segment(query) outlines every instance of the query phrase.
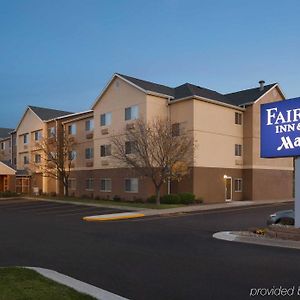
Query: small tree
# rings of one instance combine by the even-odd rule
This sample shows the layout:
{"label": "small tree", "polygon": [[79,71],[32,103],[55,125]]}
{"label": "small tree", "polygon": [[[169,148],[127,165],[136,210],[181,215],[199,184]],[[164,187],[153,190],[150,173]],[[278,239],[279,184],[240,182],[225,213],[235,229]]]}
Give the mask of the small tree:
{"label": "small tree", "polygon": [[37,144],[38,153],[42,156],[40,162],[34,162],[36,169],[41,172],[43,177],[53,178],[59,182],[64,188],[64,195],[67,196],[69,195],[69,178],[72,166],[72,163],[75,158],[73,152],[75,144],[74,140],[67,135],[63,134],[60,136],[53,135],[48,138],[42,138]]}
{"label": "small tree", "polygon": [[133,169],[141,176],[150,178],[155,188],[156,194],[156,204],[160,204],[161,186],[168,181],[176,180],[179,181],[188,174],[188,167],[193,160],[193,152],[194,148],[192,136],[188,133],[180,135],[172,130],[172,125],[168,120],[158,119],[148,123],[140,119],[131,126],[127,126],[125,133],[118,134],[111,137],[111,142],[113,146],[112,156],[123,166],[128,167]]}

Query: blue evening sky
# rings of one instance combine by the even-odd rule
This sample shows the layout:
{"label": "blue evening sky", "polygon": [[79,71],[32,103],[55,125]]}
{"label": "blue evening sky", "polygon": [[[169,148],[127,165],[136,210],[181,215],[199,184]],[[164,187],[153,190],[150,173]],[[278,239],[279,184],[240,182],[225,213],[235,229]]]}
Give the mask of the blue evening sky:
{"label": "blue evening sky", "polygon": [[122,73],[143,79],[173,86],[189,82],[225,93],[256,86],[259,80],[264,79],[267,83],[279,82],[288,98],[300,96],[300,0],[283,1],[279,0],[217,0],[197,1],[161,0],[157,1],[129,0],[0,0],[0,127],[15,127],[27,104],[56,108],[75,112],[88,109],[114,72]]}

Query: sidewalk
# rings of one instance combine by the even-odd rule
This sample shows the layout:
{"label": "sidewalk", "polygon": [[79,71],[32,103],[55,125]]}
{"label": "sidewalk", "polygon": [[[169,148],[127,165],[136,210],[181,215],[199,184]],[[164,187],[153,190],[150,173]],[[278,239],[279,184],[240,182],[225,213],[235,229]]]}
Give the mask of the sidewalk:
{"label": "sidewalk", "polygon": [[223,203],[211,204],[206,204],[192,205],[181,207],[166,209],[142,209],[137,212],[118,213],[105,215],[99,215],[87,216],[82,219],[88,221],[104,221],[121,220],[128,219],[145,217],[150,216],[159,216],[175,214],[188,213],[216,210],[229,209],[234,208],[253,207],[265,205],[277,205],[283,203],[291,203],[294,201],[291,199],[289,200],[279,200],[245,201],[235,201]]}

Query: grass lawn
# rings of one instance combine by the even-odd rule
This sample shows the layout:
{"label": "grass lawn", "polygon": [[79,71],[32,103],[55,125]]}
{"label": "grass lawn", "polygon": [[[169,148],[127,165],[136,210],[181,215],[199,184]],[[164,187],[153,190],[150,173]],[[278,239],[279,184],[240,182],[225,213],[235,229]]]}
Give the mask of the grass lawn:
{"label": "grass lawn", "polygon": [[9,268],[0,268],[0,300],[28,300],[35,299],[42,300],[66,300],[70,299],[75,300],[91,300],[96,298],[83,294],[79,293],[72,289],[63,285],[57,283],[42,276],[35,271],[23,268],[11,267]]}
{"label": "grass lawn", "polygon": [[71,197],[62,197],[56,196],[58,197],[40,196],[36,197],[39,198],[49,199],[56,200],[62,200],[67,201],[87,203],[96,204],[112,205],[121,206],[135,207],[148,209],[163,209],[181,207],[186,205],[183,204],[160,204],[158,207],[156,204],[152,203],[143,203],[129,202],[123,201],[103,200],[99,200]]}

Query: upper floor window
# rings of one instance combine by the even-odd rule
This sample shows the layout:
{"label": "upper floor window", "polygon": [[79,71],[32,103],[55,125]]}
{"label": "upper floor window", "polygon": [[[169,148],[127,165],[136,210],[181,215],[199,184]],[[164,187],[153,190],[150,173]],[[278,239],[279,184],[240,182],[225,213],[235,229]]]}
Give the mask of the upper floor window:
{"label": "upper floor window", "polygon": [[109,113],[101,114],[100,119],[100,125],[102,126],[106,126],[111,125],[112,119],[112,114],[110,111]]}
{"label": "upper floor window", "polygon": [[139,115],[139,112],[138,105],[136,105],[129,107],[125,108],[125,118],[126,122],[128,120],[133,120],[138,119]]}
{"label": "upper floor window", "polygon": [[130,154],[134,153],[136,145],[137,144],[133,141],[126,141],[125,144],[125,154]]}
{"label": "upper floor window", "polygon": [[172,125],[172,135],[173,137],[181,135],[180,134],[180,123],[175,123],[173,124]]}
{"label": "upper floor window", "polygon": [[242,145],[238,144],[235,144],[235,156],[242,156]]}
{"label": "upper floor window", "polygon": [[88,120],[85,122],[85,130],[88,131],[92,131],[94,128],[94,120],[92,119]]}
{"label": "upper floor window", "polygon": [[242,124],[242,113],[236,112],[235,113],[235,124],[240,125]]}
{"label": "upper floor window", "polygon": [[23,159],[24,165],[29,164],[29,160],[28,156],[24,156]]}
{"label": "upper floor window", "polygon": [[50,127],[48,130],[48,135],[49,139],[50,137],[54,137],[56,134],[56,128],[54,127]]}
{"label": "upper floor window", "polygon": [[39,154],[35,154],[35,163],[41,163],[41,155]]}
{"label": "upper floor window", "polygon": [[5,142],[2,142],[1,145],[1,150],[5,150]]}
{"label": "upper floor window", "polygon": [[100,155],[101,157],[110,156],[111,154],[111,145],[101,145],[100,148]]}
{"label": "upper floor window", "polygon": [[76,133],[76,124],[72,124],[68,126],[68,134],[71,135],[75,135]]}
{"label": "upper floor window", "polygon": [[92,159],[94,155],[94,153],[93,148],[86,148],[85,151],[85,158],[88,159]]}
{"label": "upper floor window", "polygon": [[28,144],[29,138],[28,140],[29,134],[27,133],[23,135],[23,142],[24,144]]}
{"label": "upper floor window", "polygon": [[42,134],[42,132],[40,131],[35,131],[34,134],[34,140],[37,141],[41,140]]}
{"label": "upper floor window", "polygon": [[138,179],[136,178],[127,178],[129,179],[125,179],[125,192],[138,192]]}
{"label": "upper floor window", "polygon": [[70,151],[69,152],[69,160],[76,160],[77,154],[78,153],[74,150]]}

